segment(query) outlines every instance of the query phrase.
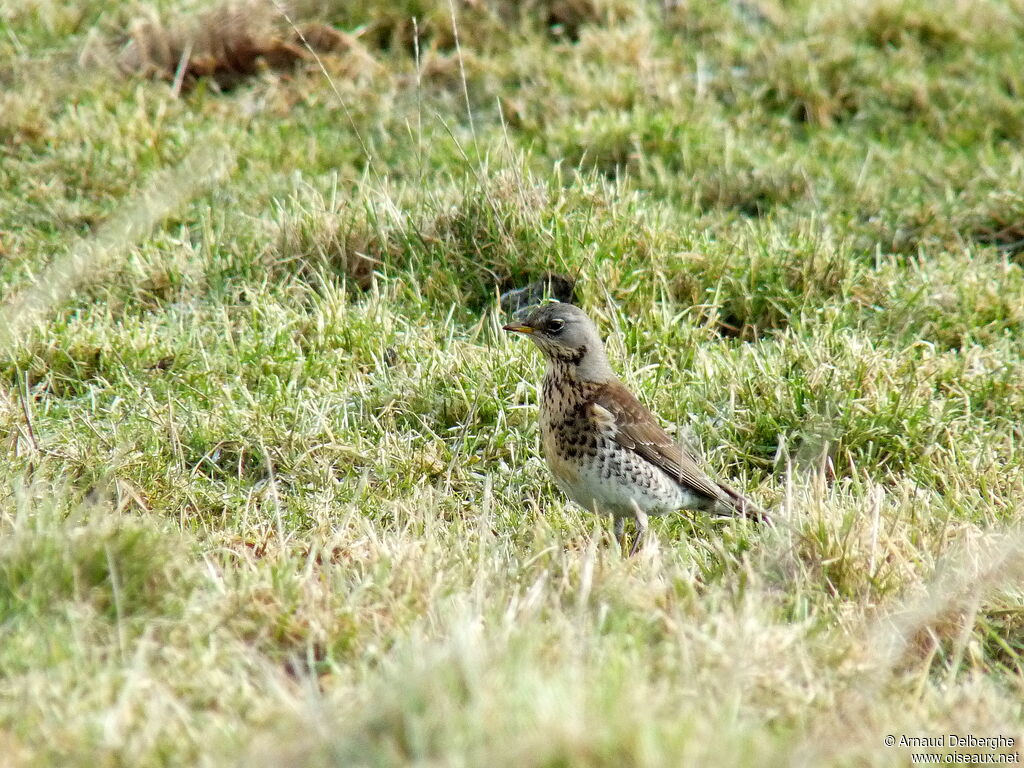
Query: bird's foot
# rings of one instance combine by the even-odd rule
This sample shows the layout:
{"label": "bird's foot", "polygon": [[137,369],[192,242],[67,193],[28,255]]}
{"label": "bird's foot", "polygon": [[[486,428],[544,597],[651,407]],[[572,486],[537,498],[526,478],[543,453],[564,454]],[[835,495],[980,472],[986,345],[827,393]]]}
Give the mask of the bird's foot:
{"label": "bird's foot", "polygon": [[634,541],[629,553],[629,557],[633,557],[642,547],[648,528],[647,515],[638,511],[635,515],[637,531]]}

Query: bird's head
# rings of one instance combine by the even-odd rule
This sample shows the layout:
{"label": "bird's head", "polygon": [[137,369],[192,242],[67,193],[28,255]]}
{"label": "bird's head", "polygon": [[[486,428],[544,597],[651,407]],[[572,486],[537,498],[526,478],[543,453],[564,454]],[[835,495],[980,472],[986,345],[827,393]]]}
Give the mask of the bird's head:
{"label": "bird's head", "polygon": [[552,302],[535,307],[523,320],[504,325],[503,330],[525,334],[539,347],[550,363],[566,367],[571,374],[582,380],[603,381],[612,375],[608,365],[603,343],[595,325],[583,311],[574,305],[560,302]]}

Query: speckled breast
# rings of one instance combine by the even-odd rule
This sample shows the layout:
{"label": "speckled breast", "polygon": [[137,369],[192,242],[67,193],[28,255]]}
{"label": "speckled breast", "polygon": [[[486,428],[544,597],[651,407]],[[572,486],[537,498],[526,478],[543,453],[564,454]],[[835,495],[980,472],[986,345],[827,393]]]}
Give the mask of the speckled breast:
{"label": "speckled breast", "polygon": [[613,438],[614,427],[597,423],[589,414],[587,387],[576,383],[564,385],[556,380],[551,381],[546,377],[542,391],[541,420],[542,447],[548,464],[560,488],[575,502],[590,511],[621,516],[632,515],[638,510],[652,515],[673,511],[685,504],[683,490],[665,474],[636,454],[620,446]]}

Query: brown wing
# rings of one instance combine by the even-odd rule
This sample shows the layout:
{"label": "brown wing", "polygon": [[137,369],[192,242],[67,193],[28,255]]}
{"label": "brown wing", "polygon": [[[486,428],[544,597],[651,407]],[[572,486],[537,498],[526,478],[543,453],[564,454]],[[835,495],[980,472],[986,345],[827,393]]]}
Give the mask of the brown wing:
{"label": "brown wing", "polygon": [[717,502],[744,515],[761,518],[766,516],[763,510],[726,485],[713,480],[701,469],[692,455],[670,437],[658,423],[655,417],[620,382],[614,381],[605,385],[595,393],[592,402],[595,417],[600,420],[612,419],[615,428],[614,439],[624,448],[634,451],[669,475],[687,490],[707,498],[710,504]]}

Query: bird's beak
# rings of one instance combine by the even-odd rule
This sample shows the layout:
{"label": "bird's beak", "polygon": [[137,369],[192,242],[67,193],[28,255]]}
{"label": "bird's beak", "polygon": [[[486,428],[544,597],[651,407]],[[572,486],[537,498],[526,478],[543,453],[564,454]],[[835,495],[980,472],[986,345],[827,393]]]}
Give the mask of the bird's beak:
{"label": "bird's beak", "polygon": [[503,326],[503,330],[513,332],[528,334],[532,334],[536,331],[532,326],[519,322],[514,322]]}

